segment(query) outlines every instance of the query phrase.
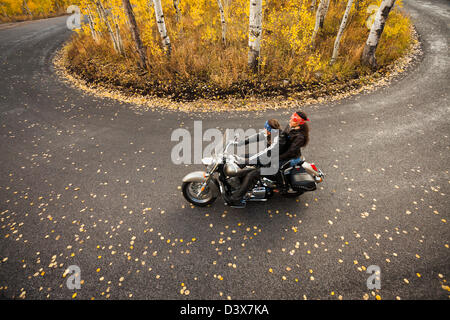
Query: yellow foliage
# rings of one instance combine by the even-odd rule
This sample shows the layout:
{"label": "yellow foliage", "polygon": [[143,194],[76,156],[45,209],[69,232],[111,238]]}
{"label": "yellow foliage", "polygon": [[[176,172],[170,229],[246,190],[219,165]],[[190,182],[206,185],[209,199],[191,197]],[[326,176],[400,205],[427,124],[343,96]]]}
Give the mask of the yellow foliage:
{"label": "yellow foliage", "polygon": [[0,23],[5,22],[48,17],[65,13],[65,9],[71,4],[77,4],[79,1],[59,0],[0,0]]}
{"label": "yellow foliage", "polygon": [[[165,84],[164,89],[170,91],[173,84],[182,83],[190,90],[197,92],[228,92],[240,84],[250,82],[276,87],[287,79],[292,85],[335,79],[346,79],[362,72],[359,57],[369,32],[365,22],[375,12],[366,12],[370,5],[379,5],[382,0],[360,0],[357,7],[353,5],[347,26],[341,41],[340,54],[337,61],[333,66],[329,66],[334,41],[345,10],[346,1],[331,1],[323,28],[317,36],[314,49],[310,45],[315,22],[315,12],[311,10],[311,0],[263,0],[263,31],[261,41],[260,70],[256,76],[249,72],[247,65],[249,21],[249,0],[221,0],[224,10],[226,25],[226,47],[221,42],[222,26],[217,0],[180,0],[181,19],[177,21],[173,0],[161,0],[166,25],[173,51],[169,57],[163,48],[161,37],[158,31],[152,0],[131,0],[143,43],[150,63],[149,80]],[[402,5],[402,1],[397,1],[397,5],[390,15],[377,52],[377,59],[381,66],[391,62],[403,54],[411,41],[410,36],[411,22],[397,8]],[[126,50],[124,57],[114,58],[114,62],[129,66],[138,59],[136,53],[122,5],[122,0],[102,0],[103,6],[111,10],[110,23],[117,22]],[[105,44],[112,44],[105,23],[99,16],[93,0],[79,0],[82,12],[86,13],[89,6],[95,27],[102,39],[99,43],[89,42],[94,48],[83,53],[103,52],[103,59],[112,59],[113,54],[105,55]],[[91,32],[86,24],[82,29],[83,37],[80,41],[88,42]],[[116,78],[135,78],[129,68],[122,68],[127,75],[116,75]],[[143,91],[151,89],[142,84]],[[105,61],[103,65],[112,65]]]}

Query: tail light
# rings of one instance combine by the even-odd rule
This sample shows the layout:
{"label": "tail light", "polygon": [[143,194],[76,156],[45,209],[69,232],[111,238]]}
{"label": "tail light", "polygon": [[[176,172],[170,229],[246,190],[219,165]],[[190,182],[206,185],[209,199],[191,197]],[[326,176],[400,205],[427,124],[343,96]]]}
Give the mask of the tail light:
{"label": "tail light", "polygon": [[304,163],[303,161],[302,167],[312,176],[317,178],[319,177],[322,179],[316,179],[316,182],[320,182],[322,181],[324,176],[323,172],[319,169],[318,169],[314,163],[308,163],[305,161]]}
{"label": "tail light", "polygon": [[311,165],[311,168],[317,172],[319,174],[315,176],[315,179],[316,183],[321,183],[323,180],[324,175],[322,171],[316,167],[316,166],[313,162]]}

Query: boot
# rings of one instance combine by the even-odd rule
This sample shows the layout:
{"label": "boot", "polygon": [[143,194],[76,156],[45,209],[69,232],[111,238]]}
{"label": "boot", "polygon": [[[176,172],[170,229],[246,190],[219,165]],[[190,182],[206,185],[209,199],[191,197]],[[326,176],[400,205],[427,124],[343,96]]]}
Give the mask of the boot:
{"label": "boot", "polygon": [[242,198],[231,195],[232,196],[226,195],[224,197],[227,204],[228,205],[231,207],[236,208],[245,208],[246,204],[246,203]]}

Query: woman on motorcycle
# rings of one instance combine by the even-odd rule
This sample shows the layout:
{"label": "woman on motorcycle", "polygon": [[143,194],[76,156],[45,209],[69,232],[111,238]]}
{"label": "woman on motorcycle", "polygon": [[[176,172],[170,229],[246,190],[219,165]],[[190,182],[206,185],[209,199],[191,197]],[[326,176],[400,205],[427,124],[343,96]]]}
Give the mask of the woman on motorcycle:
{"label": "woman on motorcycle", "polygon": [[310,121],[307,116],[304,112],[299,111],[292,114],[288,125],[283,132],[283,135],[285,135],[287,143],[286,143],[284,151],[280,151],[279,159],[281,163],[288,161],[292,159],[297,159],[301,157],[301,149],[307,145],[309,141],[309,127],[306,122]]}
{"label": "woman on motorcycle", "polygon": [[281,192],[285,194],[288,190],[281,170],[289,166],[293,166],[301,162],[301,149],[307,145],[309,141],[309,127],[306,122],[310,121],[304,112],[299,111],[292,114],[288,125],[282,133],[286,140],[283,152],[280,148],[279,159],[279,167],[280,169],[277,173],[274,178],[281,186]]}

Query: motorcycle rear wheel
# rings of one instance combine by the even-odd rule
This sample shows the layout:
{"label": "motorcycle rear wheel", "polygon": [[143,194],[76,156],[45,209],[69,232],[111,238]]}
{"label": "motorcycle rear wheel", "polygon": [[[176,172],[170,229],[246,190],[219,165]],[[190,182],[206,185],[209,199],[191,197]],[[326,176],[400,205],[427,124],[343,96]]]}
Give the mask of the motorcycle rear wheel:
{"label": "motorcycle rear wheel", "polygon": [[213,193],[211,189],[207,186],[200,196],[200,198],[196,195],[200,189],[202,182],[184,182],[182,185],[182,190],[184,198],[189,202],[196,206],[203,207],[213,203],[217,198]]}

